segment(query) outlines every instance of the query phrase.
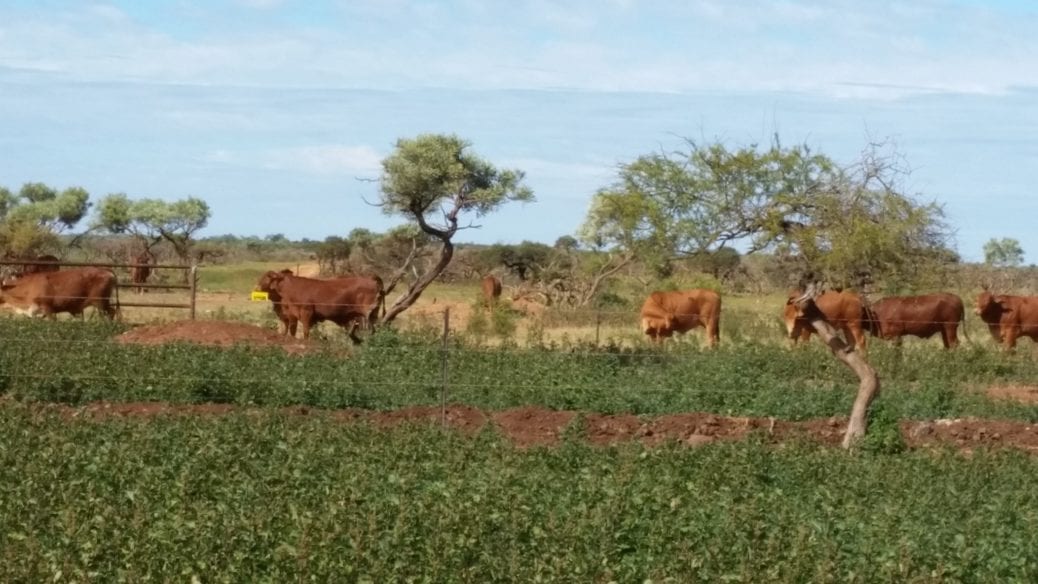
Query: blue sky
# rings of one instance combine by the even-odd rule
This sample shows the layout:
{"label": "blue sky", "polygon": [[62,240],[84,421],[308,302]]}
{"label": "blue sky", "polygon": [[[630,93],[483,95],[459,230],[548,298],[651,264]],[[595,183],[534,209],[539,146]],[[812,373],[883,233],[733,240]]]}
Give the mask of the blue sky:
{"label": "blue sky", "polygon": [[397,138],[425,132],[455,132],[473,143],[474,150],[498,165],[524,169],[539,202],[502,209],[460,239],[480,242],[551,241],[578,228],[594,190],[611,182],[617,164],[653,150],[679,147],[683,136],[740,145],[765,142],[777,131],[785,144],[803,142],[843,163],[852,163],[869,140],[891,139],[913,170],[904,186],[921,198],[945,203],[960,254],[979,260],[982,243],[992,237],[1017,237],[1033,262],[1038,254],[1038,9],[1033,2],[964,0],[858,1],[622,0],[514,0],[508,3],[479,0],[253,0],[82,2],[7,0],[0,6],[0,185],[16,188],[26,181],[87,188],[96,199],[110,192],[174,199],[197,195],[209,201],[214,213],[208,232],[320,238],[361,226],[381,230],[401,222],[364,203],[376,197],[377,169]]}

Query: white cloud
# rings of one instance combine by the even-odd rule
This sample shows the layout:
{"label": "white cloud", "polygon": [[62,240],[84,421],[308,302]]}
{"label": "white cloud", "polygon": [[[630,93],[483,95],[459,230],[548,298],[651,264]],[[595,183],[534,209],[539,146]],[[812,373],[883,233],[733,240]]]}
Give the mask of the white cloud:
{"label": "white cloud", "polygon": [[360,174],[375,177],[382,168],[382,157],[372,146],[350,146],[335,144],[325,144],[287,148],[271,148],[253,151],[243,150],[231,150],[223,148],[212,150],[202,157],[204,161],[212,164],[295,172],[306,174],[328,175],[337,174]]}
{"label": "white cloud", "polygon": [[316,174],[335,174],[374,173],[380,170],[382,157],[376,150],[367,146],[322,145],[320,146],[309,146],[269,151],[262,156],[262,162],[265,167],[278,170],[291,170]]}
{"label": "white cloud", "polygon": [[251,151],[220,149],[209,151],[203,156],[203,160],[213,164],[293,172],[311,175],[337,175],[360,174],[373,178],[380,172],[382,156],[374,149],[368,146],[326,145],[314,145],[289,148],[280,148]]}
{"label": "white cloud", "polygon": [[[149,28],[106,5],[90,5],[60,14],[40,14],[0,8],[0,66],[65,73],[78,79],[231,85],[393,88],[432,86],[469,89],[566,88],[599,91],[694,92],[703,91],[797,91],[840,97],[895,99],[913,93],[912,88],[963,93],[998,94],[1016,86],[1038,86],[1038,15],[966,6],[947,0],[880,0],[878,5],[839,0],[828,1],[786,0],[768,3],[709,0],[660,2],[523,0],[513,5],[473,5],[472,0],[435,4],[396,0],[342,0],[335,20],[299,25],[223,21],[218,13],[204,15],[200,31],[184,38],[161,28]],[[237,0],[253,8],[271,8],[281,0]]]}

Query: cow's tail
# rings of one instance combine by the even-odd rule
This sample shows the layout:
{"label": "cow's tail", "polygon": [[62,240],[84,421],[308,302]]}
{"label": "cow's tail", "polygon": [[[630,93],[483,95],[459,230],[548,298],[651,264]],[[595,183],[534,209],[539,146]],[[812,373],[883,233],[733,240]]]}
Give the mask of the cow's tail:
{"label": "cow's tail", "polygon": [[963,336],[966,341],[972,342],[967,332],[966,313],[964,304],[960,303],[959,318]]}

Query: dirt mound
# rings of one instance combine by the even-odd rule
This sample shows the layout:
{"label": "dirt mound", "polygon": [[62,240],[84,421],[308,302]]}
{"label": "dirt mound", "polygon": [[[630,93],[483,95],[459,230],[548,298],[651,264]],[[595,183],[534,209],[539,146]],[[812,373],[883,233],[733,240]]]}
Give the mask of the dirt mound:
{"label": "dirt mound", "polygon": [[[599,445],[638,442],[651,446],[674,440],[689,447],[745,438],[752,431],[764,432],[769,443],[780,444],[790,440],[804,439],[836,447],[840,445],[848,421],[842,417],[789,422],[772,418],[729,417],[707,413],[687,413],[649,417],[585,413],[582,428],[588,441]],[[1020,421],[964,418],[949,420],[901,421],[900,430],[909,449],[952,446],[967,454],[977,447],[1016,448],[1038,454],[1038,425]],[[561,442],[563,434],[578,413],[529,406],[494,412],[459,404],[449,404],[446,411],[446,426],[471,436],[490,423],[517,447],[554,446]],[[32,407],[70,417],[93,419],[195,415],[221,416],[239,412],[264,415],[272,410],[226,404],[173,404],[158,402],[120,403],[94,402],[79,406],[51,403],[36,403]],[[345,423],[370,422],[381,428],[410,424],[441,425],[443,412],[440,406],[417,406],[388,411],[375,411],[356,409],[328,410],[303,406],[276,408],[278,414],[290,416],[314,416]],[[0,396],[0,408],[15,401]]]}
{"label": "dirt mound", "polygon": [[535,407],[520,407],[493,413],[492,418],[501,431],[511,439],[517,446],[524,447],[542,445],[552,445],[558,443],[565,428],[571,421],[576,414],[570,411],[558,411]]}
{"label": "dirt mound", "polygon": [[1015,401],[1026,404],[1033,404],[1038,403],[1038,386],[1024,385],[1006,385],[1002,386],[990,386],[986,391],[987,396],[994,399],[999,399]]}
{"label": "dirt mound", "polygon": [[[436,406],[415,406],[396,410],[373,413],[369,416],[377,424],[381,426],[391,426],[403,423],[420,423],[439,424],[443,423],[443,408]],[[448,405],[446,411],[446,422],[449,427],[462,430],[466,434],[473,435],[483,428],[487,421],[486,415],[479,409],[462,405]]]}
{"label": "dirt mound", "polygon": [[588,440],[597,444],[611,444],[633,440],[637,440],[649,445],[657,445],[671,440],[691,446],[708,444],[718,440],[736,440],[744,438],[750,432],[760,430],[777,440],[804,437],[832,445],[840,445],[846,426],[846,420],[838,418],[792,422],[769,418],[731,417],[705,413],[687,413],[664,415],[653,418],[642,418],[631,415],[606,415],[593,413],[586,416],[586,431]]}
{"label": "dirt mound", "polygon": [[245,323],[213,320],[189,320],[161,324],[136,327],[118,336],[115,340],[120,343],[155,345],[177,342],[187,342],[204,345],[226,347],[241,343],[260,346],[279,346],[290,352],[297,352],[305,350],[307,346],[299,341],[284,336],[274,331]]}
{"label": "dirt mound", "polygon": [[1018,421],[970,418],[928,421],[904,421],[900,423],[901,432],[910,447],[933,446],[950,443],[961,449],[969,450],[974,447],[1011,446],[1038,453],[1038,425]]}

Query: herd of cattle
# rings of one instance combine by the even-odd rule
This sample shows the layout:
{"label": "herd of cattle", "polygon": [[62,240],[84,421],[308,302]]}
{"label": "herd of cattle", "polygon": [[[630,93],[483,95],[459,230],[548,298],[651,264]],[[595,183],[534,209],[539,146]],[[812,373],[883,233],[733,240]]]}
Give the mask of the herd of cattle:
{"label": "herd of cattle", "polygon": [[[939,334],[946,350],[958,346],[958,330],[965,320],[964,304],[956,294],[938,293],[914,296],[890,296],[870,304],[853,291],[826,291],[813,301],[832,327],[842,331],[847,341],[861,351],[866,349],[866,332],[881,339],[899,341],[905,336],[928,338]],[[676,333],[683,333],[697,327],[706,328],[708,345],[715,346],[719,340],[721,296],[712,290],[695,289],[686,291],[652,292],[641,308],[642,331],[657,343]],[[1024,336],[1038,342],[1038,297],[995,295],[985,289],[977,298],[974,311],[988,327],[993,338],[1007,349],[1014,348],[1018,338]],[[790,293],[783,311],[783,317],[789,338],[794,342],[808,340],[814,329],[795,308],[793,301],[801,295],[800,291]]]}
{"label": "herd of cattle", "polygon": [[[297,276],[290,270],[268,271],[259,280],[255,289],[267,293],[284,335],[295,337],[299,327],[305,340],[315,324],[327,320],[344,328],[355,343],[361,342],[356,333],[359,328],[372,329],[381,309],[384,316],[386,291],[379,277],[355,276],[321,279]],[[814,302],[827,321],[860,350],[866,350],[866,333],[882,339],[899,341],[904,336],[927,338],[939,334],[945,348],[957,347],[959,327],[964,324],[965,312],[963,301],[952,293],[937,293],[917,296],[892,296],[870,303],[854,292],[844,290],[823,292]],[[57,265],[44,263],[24,268],[20,274],[5,279],[0,287],[0,306],[20,314],[53,318],[64,311],[80,318],[89,306],[110,319],[117,314],[111,298],[116,286],[116,277],[111,270],[93,267],[58,269]],[[708,346],[716,346],[719,340],[722,297],[712,290],[694,289],[681,291],[659,291],[649,294],[640,311],[642,332],[655,342],[702,326],[706,331]],[[977,298],[974,311],[987,326],[994,340],[1011,350],[1022,335],[1038,342],[1038,297],[993,294],[985,289]],[[783,315],[788,336],[794,342],[807,341],[814,330],[797,312],[791,301],[800,294],[794,291],[785,304]],[[501,295],[501,282],[490,275],[480,283],[487,305],[492,308]],[[131,278],[134,285],[142,285],[150,273],[148,257],[138,257]]]}

